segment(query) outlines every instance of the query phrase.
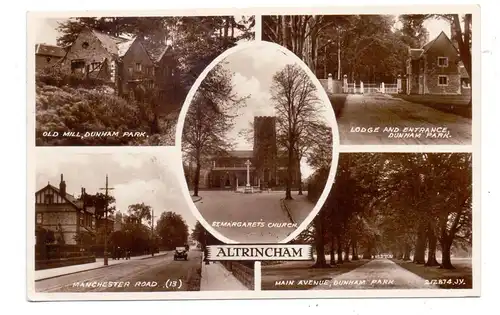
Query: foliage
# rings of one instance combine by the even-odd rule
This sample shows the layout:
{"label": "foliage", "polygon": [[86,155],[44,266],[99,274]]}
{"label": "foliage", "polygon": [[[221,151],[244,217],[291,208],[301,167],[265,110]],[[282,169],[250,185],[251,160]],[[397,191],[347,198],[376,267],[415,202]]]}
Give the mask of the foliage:
{"label": "foliage", "polygon": [[181,215],[170,211],[168,212],[163,212],[161,216],[156,225],[156,232],[160,239],[161,245],[168,249],[172,249],[178,246],[183,246],[188,243],[188,238],[189,234],[188,227]]}

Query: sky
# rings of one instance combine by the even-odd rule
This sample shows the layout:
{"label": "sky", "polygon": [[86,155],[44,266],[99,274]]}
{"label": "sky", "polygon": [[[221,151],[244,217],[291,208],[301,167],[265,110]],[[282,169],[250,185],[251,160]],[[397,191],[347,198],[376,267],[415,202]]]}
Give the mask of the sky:
{"label": "sky", "polygon": [[[272,77],[277,72],[281,70],[288,64],[293,64],[297,61],[296,57],[291,57],[275,47],[277,46],[264,43],[260,43],[240,50],[230,55],[224,59],[224,68],[233,73],[233,84],[235,92],[241,97],[249,96],[245,106],[231,113],[238,115],[234,122],[235,126],[228,134],[228,138],[234,140],[235,144],[235,150],[251,150],[253,147],[253,142],[246,141],[245,137],[240,134],[240,130],[249,128],[255,116],[275,116],[274,105],[271,100]],[[328,125],[332,126],[334,121],[333,118],[328,118],[329,112],[333,115],[333,111],[326,110],[331,108],[329,102],[318,102],[317,107],[320,114]],[[309,167],[304,159],[301,164],[301,169],[305,179],[312,173],[312,169]],[[320,99],[322,94],[317,94]]]}
{"label": "sky", "polygon": [[129,205],[143,202],[154,209],[155,223],[159,218],[162,212],[172,211],[181,215],[189,226],[190,232],[197,221],[189,209],[188,204],[184,199],[181,189],[177,165],[172,162],[177,160],[172,150],[163,149],[165,153],[160,154],[144,153],[126,153],[122,150],[114,153],[102,153],[82,154],[72,153],[62,148],[55,150],[49,148],[37,150],[36,167],[36,190],[43,188],[49,183],[58,188],[60,181],[60,175],[63,173],[67,188],[67,192],[79,198],[81,192],[81,187],[85,188],[87,193],[92,194],[99,192],[104,193],[105,179],[108,173],[109,187],[115,188],[109,192],[116,200],[116,209],[126,214]]}

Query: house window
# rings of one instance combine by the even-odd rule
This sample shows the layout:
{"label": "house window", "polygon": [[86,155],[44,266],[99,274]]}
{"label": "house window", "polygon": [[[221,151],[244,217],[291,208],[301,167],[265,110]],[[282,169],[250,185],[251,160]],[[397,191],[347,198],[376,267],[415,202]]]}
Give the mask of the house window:
{"label": "house window", "polygon": [[448,65],[448,58],[446,57],[438,57],[438,66],[441,67],[447,67]]}
{"label": "house window", "polygon": [[71,63],[71,71],[74,73],[84,73],[85,71],[85,61],[83,60],[72,60]]}
{"label": "house window", "polygon": [[43,214],[41,213],[37,213],[36,216],[36,223],[38,224],[42,224],[43,220]]}
{"label": "house window", "polygon": [[448,84],[448,77],[446,76],[439,76],[438,79],[438,86],[447,86]]}
{"label": "house window", "polygon": [[82,48],[87,49],[89,47],[89,43],[87,42],[83,42],[82,44]]}
{"label": "house window", "polygon": [[46,62],[49,63],[50,63],[51,59],[51,57],[46,57]]}
{"label": "house window", "polygon": [[135,66],[135,68],[137,72],[141,72],[142,71],[142,67],[141,63],[136,63]]}

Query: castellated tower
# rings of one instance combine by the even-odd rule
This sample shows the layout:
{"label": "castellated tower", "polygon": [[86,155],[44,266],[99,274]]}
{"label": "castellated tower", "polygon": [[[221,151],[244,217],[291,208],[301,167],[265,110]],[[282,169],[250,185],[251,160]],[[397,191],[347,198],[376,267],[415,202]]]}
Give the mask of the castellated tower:
{"label": "castellated tower", "polygon": [[270,187],[274,186],[276,183],[277,167],[277,150],[276,127],[276,117],[272,116],[254,116],[254,132],[253,155],[253,159],[252,163],[255,167],[257,175],[260,181],[261,188]]}

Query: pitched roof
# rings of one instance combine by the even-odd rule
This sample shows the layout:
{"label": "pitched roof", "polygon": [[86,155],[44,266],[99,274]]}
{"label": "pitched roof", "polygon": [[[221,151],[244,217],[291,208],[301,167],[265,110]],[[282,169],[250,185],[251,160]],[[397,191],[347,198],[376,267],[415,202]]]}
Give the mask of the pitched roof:
{"label": "pitched roof", "polygon": [[410,49],[410,57],[415,60],[415,59],[419,59],[422,55],[424,51],[422,50],[424,49]]}
{"label": "pitched roof", "polygon": [[170,50],[172,46],[165,44],[155,47],[152,47],[148,49],[148,54],[149,52],[150,57],[154,62],[158,62],[162,59],[166,52]]}
{"label": "pitched roof", "polygon": [[[83,209],[83,201],[79,200],[72,195],[68,193],[67,193],[63,196],[58,188],[50,184],[48,184],[48,185],[38,191],[37,192],[37,193],[42,190],[46,189],[48,187],[54,190],[55,191],[62,197],[67,201],[78,209]],[[93,207],[85,207],[86,212],[95,213],[95,208]]]}
{"label": "pitched roof", "polygon": [[123,57],[135,41],[137,37],[134,37],[133,39],[126,41],[118,43],[117,42],[118,54],[119,57]]}
{"label": "pitched roof", "polygon": [[40,55],[58,57],[64,57],[65,55],[65,50],[61,47],[53,45],[43,44],[36,44],[35,47],[35,53],[36,55]]}
{"label": "pitched roof", "polygon": [[105,49],[112,54],[118,56],[119,54],[118,44],[126,42],[131,40],[128,39],[117,37],[112,36],[95,30],[91,30],[91,31],[99,40],[102,44]]}

